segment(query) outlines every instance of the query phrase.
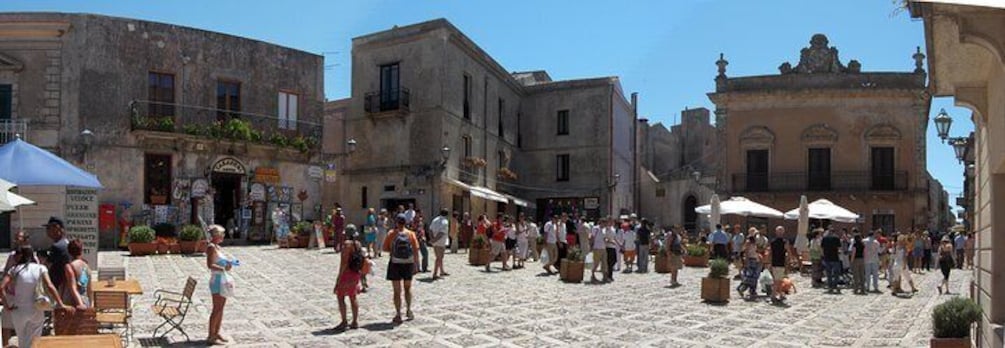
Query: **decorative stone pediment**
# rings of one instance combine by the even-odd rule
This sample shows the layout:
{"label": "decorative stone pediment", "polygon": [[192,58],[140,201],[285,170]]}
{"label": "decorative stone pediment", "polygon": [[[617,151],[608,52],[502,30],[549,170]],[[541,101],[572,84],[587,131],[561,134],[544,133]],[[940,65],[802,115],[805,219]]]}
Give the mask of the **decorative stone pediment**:
{"label": "decorative stone pediment", "polygon": [[838,139],[838,132],[824,124],[817,124],[806,128],[802,133],[801,138],[802,141],[808,143],[835,143]]}
{"label": "decorative stone pediment", "polygon": [[879,124],[868,129],[865,133],[865,139],[869,142],[891,142],[900,140],[902,135],[899,129],[889,124]]}
{"label": "decorative stone pediment", "polygon": [[17,72],[21,71],[24,67],[23,63],[16,59],[2,53],[0,53],[0,71],[8,71],[6,70]]}
{"label": "decorative stone pediment", "polygon": [[774,133],[764,126],[751,126],[742,133],[740,137],[740,143],[745,147],[754,147],[761,146],[766,147],[773,144],[775,137]]}
{"label": "decorative stone pediment", "polygon": [[789,74],[796,73],[805,74],[828,73],[858,73],[861,67],[860,63],[853,59],[846,68],[840,61],[837,48],[828,45],[829,41],[825,35],[821,34],[814,34],[810,41],[810,46],[802,49],[800,53],[800,62],[793,68],[790,63],[786,62],[781,65],[779,69],[782,74]]}

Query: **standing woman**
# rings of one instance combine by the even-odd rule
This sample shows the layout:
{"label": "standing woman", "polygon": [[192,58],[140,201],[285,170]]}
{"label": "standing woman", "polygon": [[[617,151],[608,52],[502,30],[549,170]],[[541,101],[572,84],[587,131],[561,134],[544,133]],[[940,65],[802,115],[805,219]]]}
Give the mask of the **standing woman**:
{"label": "standing woman", "polygon": [[671,286],[675,287],[680,286],[678,279],[678,273],[683,267],[682,258],[684,253],[682,237],[679,231],[681,229],[678,225],[670,229],[666,236],[666,240],[664,243],[669,251],[670,263]]}
{"label": "standing woman", "polygon": [[915,232],[913,235],[913,246],[912,250],[913,264],[912,262],[914,273],[921,273],[923,267],[924,247],[924,239],[922,236],[921,232]]}
{"label": "standing woman", "polygon": [[[9,255],[3,270],[5,274],[9,274],[11,269],[18,264],[19,254],[22,246],[30,246],[30,243],[26,235],[22,230],[15,233],[14,240],[15,248]],[[2,324],[2,345],[5,345],[14,334],[13,318],[12,317],[11,311],[3,311],[1,320]],[[38,257],[34,254],[31,254],[32,262],[39,263]]]}
{"label": "standing woman", "polygon": [[524,214],[520,213],[518,216],[518,221],[515,227],[517,238],[517,249],[514,264],[514,268],[524,268],[524,263],[528,257],[529,253],[528,249],[529,247],[530,232],[529,225]]}
{"label": "standing woman", "polygon": [[[342,322],[335,327],[335,331],[343,331],[348,328],[354,329],[358,328],[358,304],[356,296],[358,295],[363,265],[366,261],[362,254],[362,247],[359,242],[348,239],[343,247],[334,292],[337,297]],[[353,317],[351,326],[347,321],[346,296],[350,301]]]}
{"label": "standing woman", "polygon": [[[382,243],[386,238],[388,230],[391,228],[387,209],[382,208],[379,213],[377,217],[376,228],[376,240]],[[371,253],[371,256],[375,255],[376,258],[380,258],[382,255],[382,248],[376,248],[375,254]]]}
{"label": "standing woman", "polygon": [[223,241],[225,231],[222,226],[213,224],[207,228],[211,236],[211,242],[207,249],[207,266],[211,272],[211,276],[209,284],[212,297],[212,310],[209,319],[209,334],[207,338],[207,343],[211,345],[220,345],[230,342],[223,338],[220,331],[222,325],[223,313],[227,298],[222,291],[225,284],[226,272],[230,270],[233,262],[221,249],[219,243]]}
{"label": "standing woman", "polygon": [[941,241],[938,247],[938,264],[943,276],[943,280],[937,288],[940,295],[943,294],[950,294],[949,279],[951,271],[954,266],[953,255],[953,245],[947,235]]}
{"label": "standing woman", "polygon": [[377,238],[377,220],[376,213],[374,208],[369,208],[366,215],[364,225],[364,235],[365,247],[370,255],[373,255]]}
{"label": "standing woman", "polygon": [[82,242],[78,239],[74,239],[68,243],[68,252],[71,257],[72,261],[65,266],[65,278],[70,291],[70,295],[76,308],[82,310],[91,307],[91,303],[88,295],[90,287],[90,271],[88,263],[82,258]]}
{"label": "standing woman", "polygon": [[420,271],[422,273],[428,273],[428,251],[427,242],[428,238],[424,224],[424,219],[420,212],[414,218],[412,227],[418,239],[419,245],[419,251],[421,256]]}
{"label": "standing woman", "polygon": [[37,309],[35,305],[35,288],[41,282],[49,294],[50,298],[57,302],[58,307],[73,312],[74,308],[65,305],[59,293],[49,277],[46,267],[35,262],[34,253],[30,245],[19,246],[16,263],[4,277],[0,286],[0,297],[5,305],[5,311],[11,312],[13,326],[21,348],[31,347],[34,338],[41,336],[45,319],[43,310]]}

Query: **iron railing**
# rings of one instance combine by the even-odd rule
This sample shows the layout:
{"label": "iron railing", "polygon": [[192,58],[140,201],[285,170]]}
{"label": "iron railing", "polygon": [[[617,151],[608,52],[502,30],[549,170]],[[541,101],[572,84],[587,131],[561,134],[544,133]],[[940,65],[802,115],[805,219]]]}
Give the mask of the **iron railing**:
{"label": "iron railing", "polygon": [[135,100],[129,103],[128,111],[130,115],[132,130],[168,132],[213,138],[252,142],[283,147],[293,147],[305,152],[320,149],[323,128],[321,124],[302,120],[281,119],[275,116],[189,105],[142,100]]}
{"label": "iron railing", "polygon": [[874,174],[869,171],[846,171],[844,172],[818,173],[802,172],[789,172],[764,174],[756,173],[737,173],[732,175],[732,188],[734,192],[795,192],[818,191],[893,191],[906,190],[908,186],[908,173],[904,171],[898,171],[891,174]]}
{"label": "iron railing", "polygon": [[397,89],[376,91],[365,94],[364,99],[364,108],[366,113],[374,113],[390,111],[395,111],[408,112],[410,105],[410,91],[406,88],[401,88]]}
{"label": "iron railing", "polygon": [[0,144],[5,144],[19,137],[23,140],[27,141],[28,124],[26,120],[14,119],[0,119]]}

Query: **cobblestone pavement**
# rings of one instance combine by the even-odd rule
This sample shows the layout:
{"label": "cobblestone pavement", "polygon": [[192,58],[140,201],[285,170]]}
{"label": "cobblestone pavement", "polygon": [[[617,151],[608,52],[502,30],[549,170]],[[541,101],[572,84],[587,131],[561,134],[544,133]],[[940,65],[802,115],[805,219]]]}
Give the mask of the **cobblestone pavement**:
{"label": "cobblestone pavement", "polygon": [[[428,273],[419,275],[414,286],[416,319],[394,328],[389,322],[393,315],[389,283],[381,278],[388,258],[378,259],[377,279],[371,279],[371,291],[360,296],[360,329],[337,333],[331,330],[338,322],[338,306],[332,294],[337,255],[328,250],[276,249],[273,245],[224,248],[243,263],[233,271],[238,286],[236,296],[228,300],[223,327],[233,346],[278,347],[462,347],[485,346],[526,347],[579,346],[726,347],[927,346],[931,331],[930,314],[932,306],[950,297],[937,295],[936,286],[941,277],[936,270],[915,278],[920,290],[912,299],[883,295],[826,295],[823,290],[810,288],[808,279],[794,276],[799,292],[789,298],[787,308],[760,301],[750,302],[734,298],[727,306],[700,303],[700,279],[708,269],[686,268],[681,273],[682,287],[668,288],[669,276],[660,274],[615,274],[616,282],[602,285],[561,283],[556,276],[544,276],[536,263],[523,270],[484,272],[484,268],[466,265],[467,254],[447,254],[446,267],[451,276],[431,283]],[[129,257],[120,252],[101,252],[100,266],[126,266],[130,278],[140,279],[146,294],[134,298],[134,346],[204,346],[210,302],[204,256],[163,256]],[[188,275],[198,280],[194,307],[184,325],[193,340],[189,342],[176,333],[163,340],[149,338],[159,319],[149,310],[155,288],[180,291]],[[952,278],[953,293],[966,293],[971,273],[954,271]]]}

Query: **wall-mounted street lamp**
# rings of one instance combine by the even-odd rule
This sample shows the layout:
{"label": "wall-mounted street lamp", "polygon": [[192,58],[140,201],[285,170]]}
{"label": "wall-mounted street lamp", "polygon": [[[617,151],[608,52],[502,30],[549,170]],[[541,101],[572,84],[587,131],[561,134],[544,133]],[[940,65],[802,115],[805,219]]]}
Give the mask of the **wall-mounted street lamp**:
{"label": "wall-mounted street lamp", "polygon": [[941,138],[943,143],[945,143],[949,133],[953,120],[943,107],[939,113],[934,119],[935,124],[938,136]]}
{"label": "wall-mounted street lamp", "polygon": [[95,135],[93,132],[88,129],[84,129],[79,135],[79,140],[81,148],[80,154],[81,156],[80,162],[82,163],[86,162],[86,154],[92,147]]}
{"label": "wall-mounted street lamp", "polygon": [[440,151],[441,151],[441,161],[439,165],[440,169],[444,169],[445,168],[450,156],[451,148],[447,146],[443,146]]}
{"label": "wall-mounted street lamp", "polygon": [[347,146],[347,153],[352,153],[356,150],[357,142],[355,139],[350,138],[347,142],[346,144]]}
{"label": "wall-mounted street lamp", "polygon": [[969,138],[965,137],[955,137],[949,139],[949,142],[953,147],[956,157],[960,163],[964,163],[966,156],[967,148],[969,144]]}

